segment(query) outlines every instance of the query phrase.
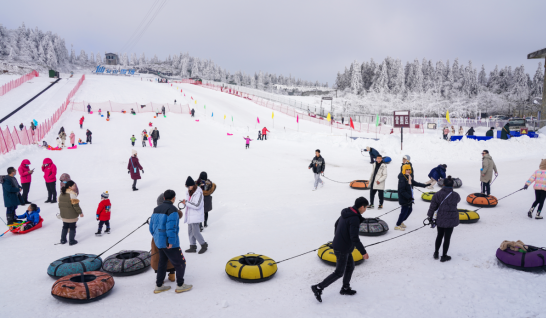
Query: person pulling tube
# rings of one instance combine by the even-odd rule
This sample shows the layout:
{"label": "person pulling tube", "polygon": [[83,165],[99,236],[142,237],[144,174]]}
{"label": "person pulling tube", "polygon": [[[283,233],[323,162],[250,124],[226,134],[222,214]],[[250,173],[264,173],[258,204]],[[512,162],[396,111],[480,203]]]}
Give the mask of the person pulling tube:
{"label": "person pulling tube", "polygon": [[335,235],[332,244],[336,260],[336,268],[334,272],[324,279],[321,283],[310,286],[318,302],[322,302],[322,293],[324,289],[339,279],[343,277],[343,285],[340,291],[340,295],[355,295],[356,291],[351,289],[350,282],[355,265],[352,253],[355,248],[363,255],[363,259],[368,260],[369,256],[359,238],[359,228],[360,224],[365,219],[361,216],[366,210],[369,203],[365,197],[360,197],[355,200],[353,207],[346,208],[341,211],[341,215],[335,223],[334,230]]}

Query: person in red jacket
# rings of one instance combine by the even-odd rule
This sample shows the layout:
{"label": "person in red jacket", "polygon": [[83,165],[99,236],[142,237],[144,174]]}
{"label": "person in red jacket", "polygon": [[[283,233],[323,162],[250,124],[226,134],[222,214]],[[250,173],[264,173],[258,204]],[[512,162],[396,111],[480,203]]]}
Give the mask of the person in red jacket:
{"label": "person in red jacket", "polygon": [[22,188],[23,186],[22,203],[23,205],[32,203],[28,201],[28,195],[30,187],[31,182],[32,174],[34,171],[34,169],[30,170],[29,166],[31,163],[28,159],[24,159],[18,169],[18,170],[20,177]]}
{"label": "person in red jacket", "polygon": [[79,121],[80,125],[80,129],[82,129],[83,124],[84,120],[84,116],[82,116]]}
{"label": "person in red jacket", "polygon": [[98,232],[94,234],[97,236],[101,236],[102,229],[103,225],[106,225],[105,233],[110,234],[110,222],[111,203],[110,203],[108,191],[101,194],[101,200],[99,204],[97,209],[96,218],[99,221]]}
{"label": "person in red jacket", "polygon": [[55,165],[50,158],[45,158],[43,162],[42,169],[44,173],[44,178],[46,183],[46,187],[48,192],[48,199],[44,203],[57,203],[56,181],[56,177],[57,169]]}
{"label": "person in red jacket", "polygon": [[263,139],[261,140],[267,140],[267,132],[270,132],[265,126],[262,130],[262,137]]}

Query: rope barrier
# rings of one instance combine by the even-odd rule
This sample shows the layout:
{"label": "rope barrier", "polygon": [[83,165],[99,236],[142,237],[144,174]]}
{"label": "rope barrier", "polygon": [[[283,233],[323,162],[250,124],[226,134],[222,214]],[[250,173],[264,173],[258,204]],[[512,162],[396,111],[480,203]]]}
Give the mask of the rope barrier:
{"label": "rope barrier", "polygon": [[96,259],[118,244],[129,236],[135,232],[143,226],[147,224],[149,224],[149,219],[151,218],[148,218],[145,222],[130,233],[119,241],[117,242],[106,250],[95,257],[94,259]]}
{"label": "rope barrier", "polygon": [[350,183],[353,181],[346,182],[342,182],[334,180],[331,179],[327,177],[323,174],[322,176],[326,179],[337,183]]}
{"label": "rope barrier", "polygon": [[380,215],[374,218],[378,218],[382,216],[397,210],[401,208],[401,206],[398,207],[390,211]]}
{"label": "rope barrier", "polygon": [[[522,188],[518,190],[499,199],[496,200],[499,201],[518,192],[524,190],[524,188]],[[475,210],[473,211],[475,212],[485,207],[481,207]]]}
{"label": "rope barrier", "polygon": [[285,261],[307,254],[318,250],[318,248],[298,255],[296,256],[285,259],[278,262],[274,262],[270,264],[278,264]]}

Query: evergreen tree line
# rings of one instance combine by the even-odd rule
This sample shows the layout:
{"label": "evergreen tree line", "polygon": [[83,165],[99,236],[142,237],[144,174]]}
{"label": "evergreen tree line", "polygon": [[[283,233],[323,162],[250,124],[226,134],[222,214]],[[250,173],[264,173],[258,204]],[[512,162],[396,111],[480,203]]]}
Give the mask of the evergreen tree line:
{"label": "evergreen tree line", "polygon": [[[80,50],[78,55],[71,44],[70,54],[65,46],[65,41],[56,34],[41,31],[37,27],[34,29],[26,28],[24,22],[19,28],[10,30],[0,25],[0,58],[12,61],[35,64],[44,68],[72,70],[74,66],[89,67],[94,67],[103,63],[104,55],[100,52],[87,54],[85,50]],[[311,82],[299,79],[293,77],[259,72],[250,75],[240,71],[232,73],[217,65],[213,61],[190,56],[187,52],[168,56],[165,60],[161,60],[155,55],[148,60],[143,52],[139,57],[136,53],[129,54],[125,53],[116,53],[119,58],[121,67],[127,67],[159,69],[164,73],[183,78],[195,77],[261,89],[271,88],[275,85],[319,87],[327,87],[328,83]]]}
{"label": "evergreen tree line", "polygon": [[516,111],[531,113],[536,111],[539,105],[533,103],[534,98],[542,96],[544,73],[542,63],[538,63],[538,67],[533,77],[526,73],[523,65],[512,70],[511,65],[501,68],[497,66],[488,75],[483,64],[479,73],[470,60],[467,65],[460,64],[457,58],[452,63],[439,61],[435,63],[431,60],[424,59],[420,62],[417,58],[411,63],[402,64],[401,60],[388,57],[379,64],[372,59],[361,64],[356,60],[342,72],[338,72],[334,86],[346,97],[353,101],[352,106],[344,110],[350,112],[371,113],[395,110],[404,107],[425,115],[433,115],[448,110],[459,116],[469,116],[477,111],[487,112],[489,114],[512,114]]}

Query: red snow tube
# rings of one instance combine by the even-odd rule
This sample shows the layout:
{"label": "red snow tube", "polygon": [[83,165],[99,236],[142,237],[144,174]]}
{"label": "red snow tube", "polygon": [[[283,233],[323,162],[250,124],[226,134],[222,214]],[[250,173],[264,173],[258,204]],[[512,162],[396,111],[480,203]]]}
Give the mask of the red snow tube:
{"label": "red snow tube", "polygon": [[14,234],[25,234],[35,230],[42,227],[43,219],[41,216],[40,219],[38,223],[33,227],[25,231],[20,231],[20,227],[15,228],[10,231]]}

